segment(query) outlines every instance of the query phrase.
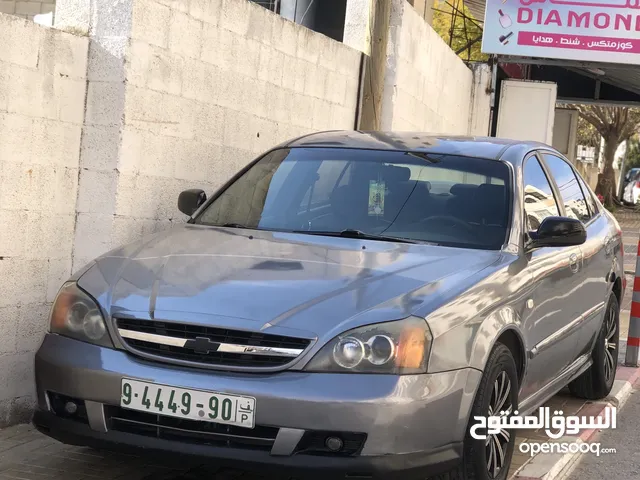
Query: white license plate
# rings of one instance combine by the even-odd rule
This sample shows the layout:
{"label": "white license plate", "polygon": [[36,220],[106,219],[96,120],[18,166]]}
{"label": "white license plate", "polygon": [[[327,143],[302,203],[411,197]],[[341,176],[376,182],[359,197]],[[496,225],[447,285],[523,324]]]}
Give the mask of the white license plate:
{"label": "white license plate", "polygon": [[256,404],[256,400],[252,397],[224,394],[216,392],[187,389],[123,378],[121,384],[121,396],[120,407],[174,417],[232,425],[249,428],[254,428],[254,420]]}

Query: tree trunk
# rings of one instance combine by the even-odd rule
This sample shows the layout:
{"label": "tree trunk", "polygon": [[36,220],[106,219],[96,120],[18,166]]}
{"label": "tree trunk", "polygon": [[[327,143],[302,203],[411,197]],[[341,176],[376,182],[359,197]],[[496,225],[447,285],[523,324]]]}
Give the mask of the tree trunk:
{"label": "tree trunk", "polygon": [[616,195],[616,185],[615,172],[613,167],[613,163],[615,158],[615,154],[619,144],[618,139],[616,135],[610,135],[604,138],[605,144],[603,154],[604,165],[603,172],[599,175],[595,193],[602,195],[604,199],[604,203],[605,207],[610,208],[614,205],[614,198]]}

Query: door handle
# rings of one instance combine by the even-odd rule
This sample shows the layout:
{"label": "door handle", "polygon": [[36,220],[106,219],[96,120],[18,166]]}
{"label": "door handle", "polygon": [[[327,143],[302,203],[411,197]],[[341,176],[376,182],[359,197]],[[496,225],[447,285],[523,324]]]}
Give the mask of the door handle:
{"label": "door handle", "polygon": [[579,269],[579,265],[578,260],[579,262],[579,256],[575,253],[574,253],[570,255],[569,260],[569,264],[570,268],[573,273],[577,273]]}

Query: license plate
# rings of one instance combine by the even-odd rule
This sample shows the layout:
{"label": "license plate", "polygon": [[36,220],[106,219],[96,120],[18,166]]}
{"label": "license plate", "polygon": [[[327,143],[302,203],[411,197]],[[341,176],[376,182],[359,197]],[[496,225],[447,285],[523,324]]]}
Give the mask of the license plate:
{"label": "license plate", "polygon": [[249,428],[254,428],[254,420],[256,401],[253,397],[223,394],[216,392],[186,389],[128,379],[124,378],[121,383],[121,398],[120,407],[174,417],[232,425]]}

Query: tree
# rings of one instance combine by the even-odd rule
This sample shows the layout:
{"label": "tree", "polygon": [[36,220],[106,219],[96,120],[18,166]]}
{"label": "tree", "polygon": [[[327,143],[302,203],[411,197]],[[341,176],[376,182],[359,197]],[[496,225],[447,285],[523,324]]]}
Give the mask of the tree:
{"label": "tree", "polygon": [[486,61],[489,57],[481,52],[482,27],[473,17],[468,9],[464,4],[463,0],[447,0],[434,8],[433,15],[433,28],[441,37],[463,60],[470,61]]}
{"label": "tree", "polygon": [[603,157],[604,163],[603,172],[599,175],[595,193],[603,195],[605,206],[610,207],[615,203],[616,195],[615,187],[616,182],[613,164],[616,152],[620,144],[630,139],[636,132],[640,124],[640,110],[624,107],[619,107],[592,105],[578,105],[579,115],[594,127],[604,140],[604,148]]}

